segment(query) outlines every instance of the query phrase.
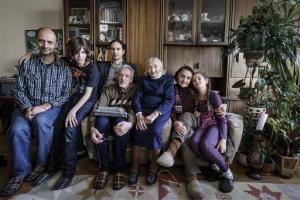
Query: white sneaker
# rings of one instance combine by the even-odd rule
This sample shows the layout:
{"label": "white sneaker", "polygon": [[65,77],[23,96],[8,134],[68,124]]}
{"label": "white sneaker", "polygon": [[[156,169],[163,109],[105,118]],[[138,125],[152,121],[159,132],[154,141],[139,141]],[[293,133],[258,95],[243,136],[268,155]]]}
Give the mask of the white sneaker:
{"label": "white sneaker", "polygon": [[174,159],[170,152],[167,151],[165,152],[157,159],[157,163],[162,166],[167,167],[172,167],[174,164]]}
{"label": "white sneaker", "polygon": [[189,182],[186,187],[187,188],[187,192],[191,198],[192,199],[198,200],[199,199],[203,199],[204,197],[204,192],[200,183],[197,179],[196,181]]}

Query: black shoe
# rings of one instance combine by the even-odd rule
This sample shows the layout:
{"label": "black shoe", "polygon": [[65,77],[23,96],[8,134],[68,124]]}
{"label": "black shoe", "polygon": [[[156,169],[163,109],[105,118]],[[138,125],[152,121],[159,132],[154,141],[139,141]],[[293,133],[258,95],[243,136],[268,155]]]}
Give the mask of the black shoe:
{"label": "black shoe", "polygon": [[228,193],[232,191],[234,187],[234,179],[229,179],[225,177],[224,176],[220,183],[219,187],[220,191],[222,191],[224,193]]}
{"label": "black shoe", "polygon": [[255,180],[261,180],[262,177],[261,176],[258,170],[254,169],[250,169],[246,174],[247,174],[247,176]]}
{"label": "black shoe", "polygon": [[215,170],[211,168],[210,168],[206,170],[204,174],[204,179],[207,181],[211,182],[218,181],[222,179],[222,172],[220,171]]}
{"label": "black shoe", "polygon": [[70,186],[71,182],[72,182],[72,178],[66,177],[61,177],[56,183],[53,187],[52,190],[58,190],[63,189]]}
{"label": "black shoe", "polygon": [[152,185],[156,183],[157,177],[157,173],[151,172],[149,172],[146,177],[146,184],[148,185]]}
{"label": "black shoe", "polygon": [[42,173],[33,183],[33,185],[34,187],[40,185],[44,183],[52,177],[54,177],[52,176],[56,173]]}
{"label": "black shoe", "polygon": [[133,186],[137,184],[139,175],[138,172],[132,171],[131,171],[129,176],[128,179],[128,184],[129,186]]}

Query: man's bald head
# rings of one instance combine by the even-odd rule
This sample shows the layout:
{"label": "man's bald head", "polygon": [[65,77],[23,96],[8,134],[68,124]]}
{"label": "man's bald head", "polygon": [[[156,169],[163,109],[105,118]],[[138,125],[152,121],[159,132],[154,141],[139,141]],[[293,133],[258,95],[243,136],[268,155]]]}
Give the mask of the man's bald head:
{"label": "man's bald head", "polygon": [[55,32],[50,28],[48,27],[43,27],[39,28],[36,32],[36,38],[38,38],[39,34],[44,33],[50,34],[51,36],[51,34],[55,37],[55,41],[57,41],[57,36]]}
{"label": "man's bald head", "polygon": [[53,56],[54,52],[55,54],[55,49],[56,49],[58,45],[57,38],[55,32],[50,28],[45,27],[38,29],[37,33],[36,37],[37,35],[36,41],[37,39],[37,44],[40,50],[40,53],[44,56]]}

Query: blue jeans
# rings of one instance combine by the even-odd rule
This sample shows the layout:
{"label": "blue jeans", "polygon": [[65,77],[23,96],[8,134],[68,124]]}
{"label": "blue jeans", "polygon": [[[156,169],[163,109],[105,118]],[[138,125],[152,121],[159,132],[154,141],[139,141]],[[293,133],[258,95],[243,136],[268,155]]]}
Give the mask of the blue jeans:
{"label": "blue jeans", "polygon": [[[77,162],[77,150],[78,144],[82,136],[81,131],[81,123],[84,118],[90,113],[93,107],[95,102],[93,101],[88,101],[77,111],[76,116],[77,122],[78,122],[76,126],[71,128],[72,127],[65,128],[63,138],[64,136],[64,160],[63,175],[66,177],[72,177],[75,175]],[[71,106],[65,105],[63,106],[65,107],[69,107]],[[70,109],[73,107],[72,105]]]}
{"label": "blue jeans", "polygon": [[[113,171],[116,172],[121,172],[125,170],[125,162],[126,150],[129,138],[129,133],[124,134],[123,136],[117,136],[113,130],[113,126],[114,126],[120,122],[126,120],[123,118],[115,118],[105,117],[101,116],[96,118],[95,126],[104,137],[109,137],[107,136],[112,135],[114,137],[113,144],[114,160]],[[109,154],[109,145],[107,140],[103,141],[103,142],[96,145],[97,153],[99,158],[101,171],[109,171],[110,167],[109,165],[110,161]]]}
{"label": "blue jeans", "polygon": [[12,172],[14,176],[18,176],[25,177],[30,172],[31,168],[30,150],[31,142],[31,132],[33,133],[35,138],[37,142],[38,148],[37,152],[36,165],[45,165],[47,161],[47,157],[49,153],[53,135],[53,125],[55,120],[60,112],[60,108],[53,108],[46,111],[35,116],[31,122],[25,119],[24,111],[17,109],[12,115],[11,126],[9,132],[13,158],[13,170]]}

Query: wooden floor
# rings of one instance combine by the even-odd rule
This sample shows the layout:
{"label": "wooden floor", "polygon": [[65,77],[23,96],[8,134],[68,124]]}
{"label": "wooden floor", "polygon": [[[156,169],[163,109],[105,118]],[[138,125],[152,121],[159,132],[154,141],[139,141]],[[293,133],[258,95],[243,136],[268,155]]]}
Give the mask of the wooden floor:
{"label": "wooden floor", "polygon": [[[11,173],[11,158],[9,145],[8,138],[7,134],[1,133],[0,131],[0,153],[1,155],[5,155],[5,157],[8,161],[8,165],[4,167],[0,167],[0,188],[4,187],[3,186],[7,181],[8,180]],[[296,173],[292,178],[288,179],[282,178],[277,175],[275,175],[263,176],[262,180],[257,182],[279,183],[294,184],[300,184],[300,169],[299,167]],[[95,175],[98,170],[98,165],[97,163],[86,158],[80,161],[77,168],[77,174]],[[247,177],[246,173],[248,170],[248,168],[243,167],[239,165],[235,160],[234,162],[231,166],[231,168],[234,174],[237,181],[247,181],[256,182],[256,181],[252,179]],[[29,183],[23,183],[22,187],[21,188],[18,192],[17,194],[26,192],[31,189],[31,184]],[[0,199],[6,199],[1,197],[0,197]]]}

